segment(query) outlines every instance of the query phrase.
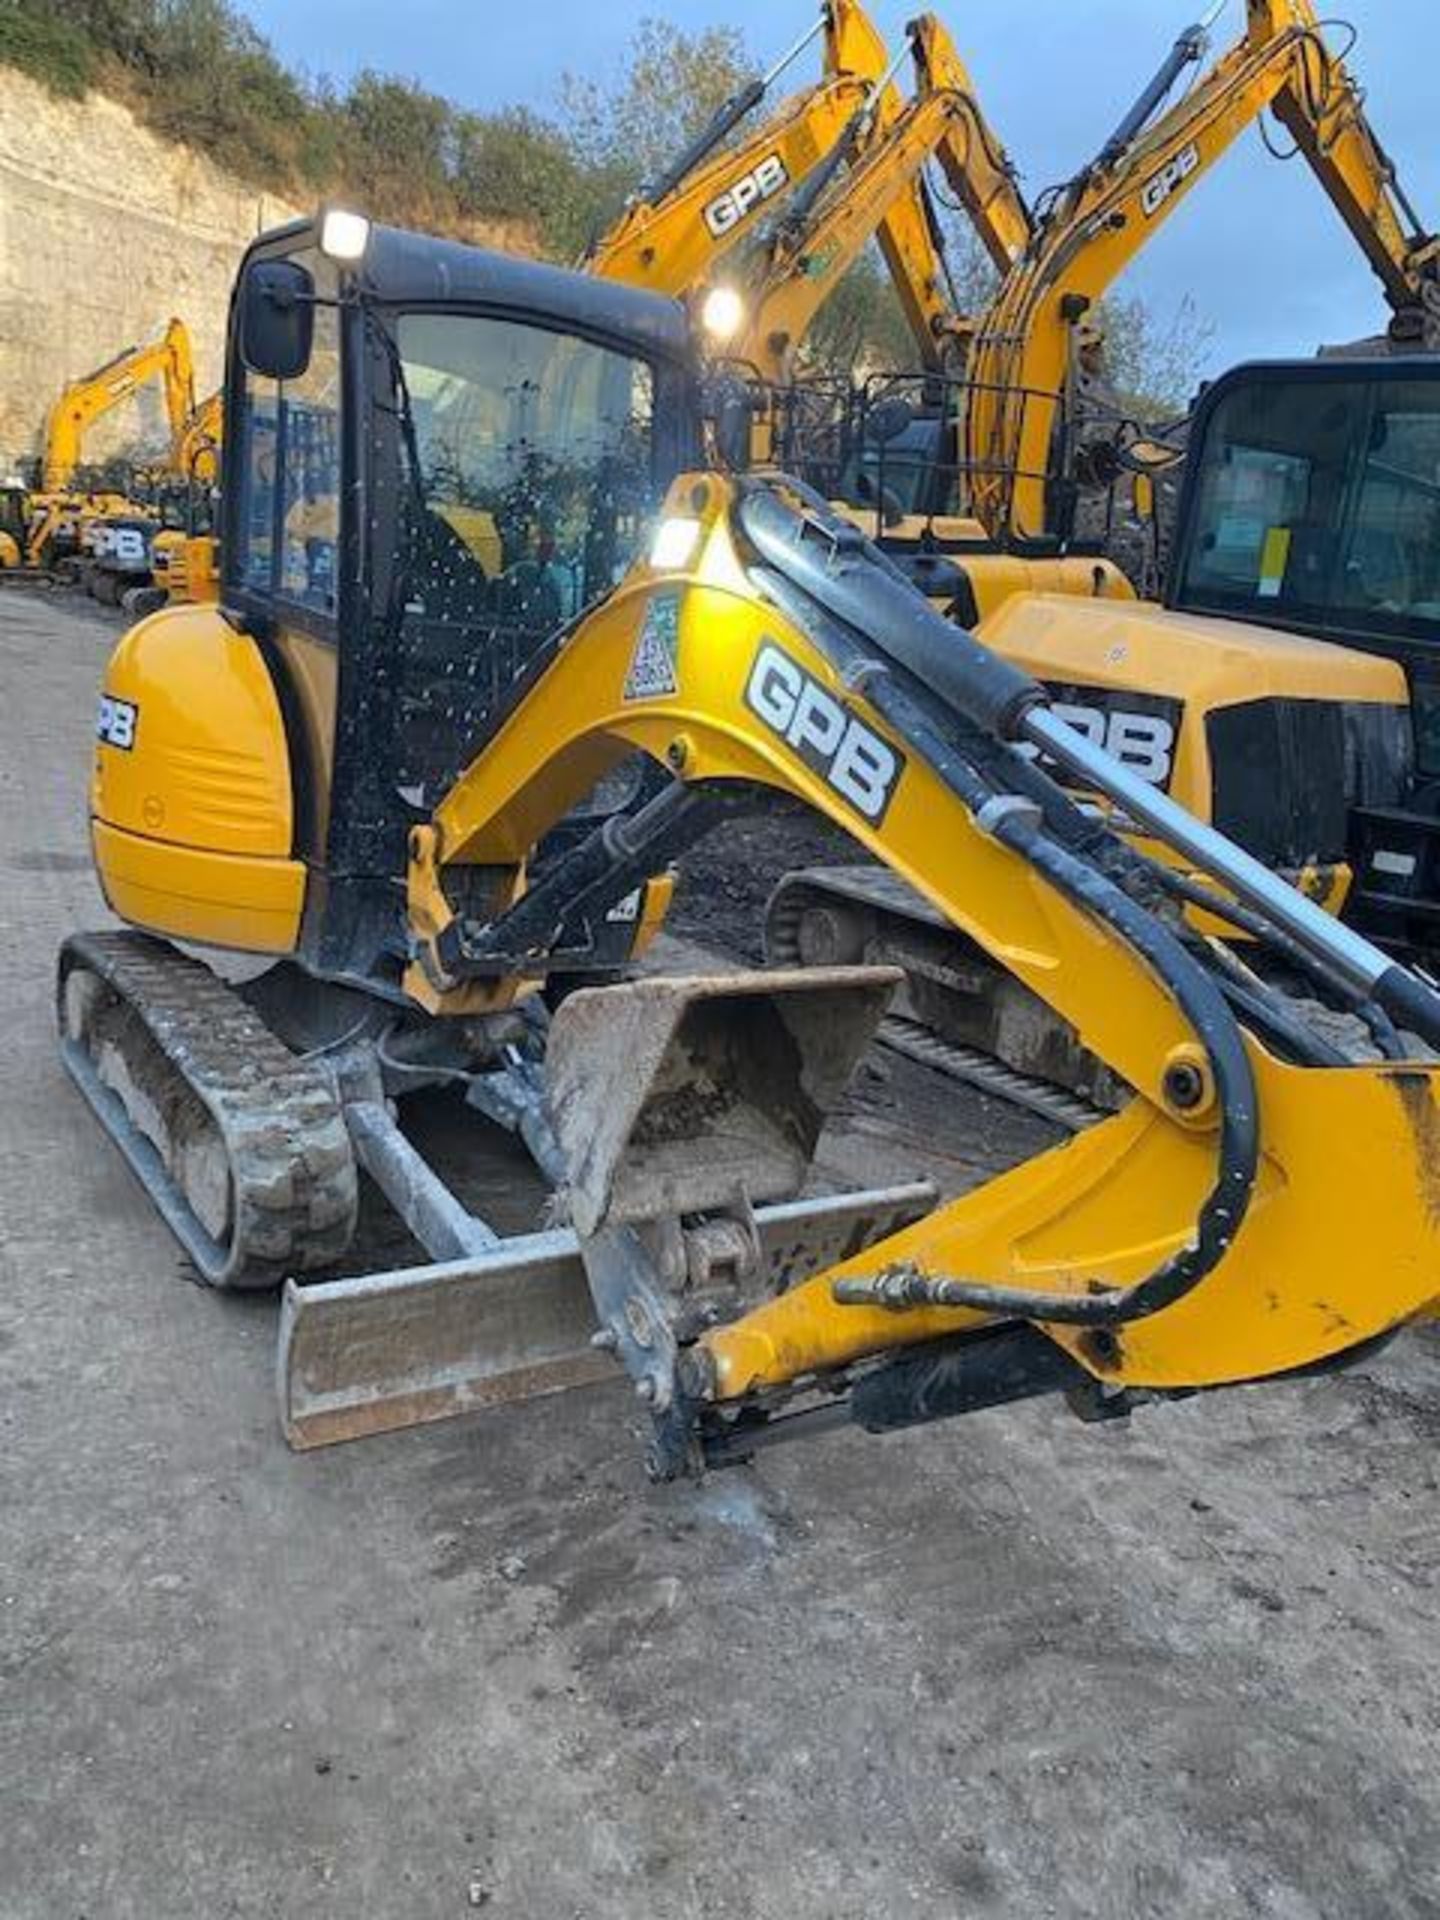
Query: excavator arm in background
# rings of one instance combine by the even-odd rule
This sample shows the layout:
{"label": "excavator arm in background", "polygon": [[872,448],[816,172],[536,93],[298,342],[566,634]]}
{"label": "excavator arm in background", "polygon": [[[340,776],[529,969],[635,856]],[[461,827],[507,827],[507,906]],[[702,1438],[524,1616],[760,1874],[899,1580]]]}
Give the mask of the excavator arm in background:
{"label": "excavator arm in background", "polygon": [[1422,231],[1396,181],[1395,170],[1365,118],[1362,93],[1342,59],[1328,48],[1311,0],[1249,0],[1246,32],[1172,107],[1151,118],[1184,67],[1204,57],[1205,29],[1193,28],[1095,161],[1059,192],[1028,251],[1006,278],[979,326],[966,419],[964,465],[972,476],[972,507],[993,535],[1023,541],[1050,534],[1046,477],[1054,468],[1052,439],[1073,368],[1076,329],[1119,276],[1248,127],[1272,108],[1290,132],[1382,281],[1389,303],[1407,332],[1440,309],[1436,238]]}
{"label": "excavator arm in background", "polygon": [[[889,78],[890,65],[883,39],[857,0],[825,0],[819,20],[764,72],[733,95],[659,179],[644,187],[581,264],[596,275],[680,297],[705,285],[728,254],[753,231],[758,217],[796,189],[848,141],[869,113],[892,119],[903,105]],[[817,36],[823,36],[823,75],[815,85],[788,98],[765,123],[735,147],[724,142],[763,101],[776,80]],[[906,235],[896,234],[897,249],[908,250]]]}
{"label": "excavator arm in background", "polygon": [[1024,253],[1034,236],[1033,216],[1019,187],[1016,169],[981,108],[972,77],[944,26],[928,12],[913,22],[912,43],[920,93],[951,91],[965,100],[964,112],[936,148],[937,160],[997,273],[1006,273]]}
{"label": "excavator arm in background", "polygon": [[[798,234],[836,180],[899,130],[910,110],[897,85],[882,37],[856,0],[829,0],[819,21],[762,74],[734,95],[659,180],[647,187],[585,258],[590,273],[679,296],[711,283],[725,258],[753,232],[758,219],[794,194],[793,215],[781,233]],[[1008,267],[1027,242],[1031,223],[1010,162],[980,110],[971,80],[944,28],[928,14],[910,25],[909,40],[922,90],[962,97],[968,105],[951,138],[940,141],[936,154],[998,271]],[[924,366],[939,369],[957,332],[954,297],[945,264],[943,232],[919,169],[897,170],[880,217],[864,214],[864,241],[876,237]],[[814,87],[790,97],[757,131],[733,149],[722,144],[766,96],[781,72],[822,32],[824,37],[824,76]],[[824,275],[827,295],[839,274]]]}
{"label": "excavator arm in background", "polygon": [[172,318],[160,340],[130,348],[101,368],[66,388],[52,409],[48,420],[41,472],[41,492],[56,493],[71,487],[82,460],[85,438],[95,423],[153,380],[161,380],[172,451],[179,446],[195,407],[193,358],[187,327],[177,318]]}
{"label": "excavator arm in background", "polygon": [[220,448],[223,429],[223,391],[218,389],[190,411],[175,447],[173,464],[180,474],[202,486],[212,486],[218,482]]}
{"label": "excavator arm in background", "polygon": [[[927,163],[938,157],[992,261],[1010,267],[1031,236],[1031,219],[1011,167],[980,109],[972,81],[942,26],[927,15],[906,29],[917,74],[917,92],[896,116],[878,122],[872,136],[818,174],[777,225],[758,284],[747,300],[746,328],[735,353],[773,384],[791,376],[794,351],[819,310],[873,237],[878,238],[924,363],[937,368],[954,358],[954,346],[968,340],[970,325],[957,311],[944,273],[943,246],[923,175]],[[897,230],[907,242],[902,252],[894,244]]]}
{"label": "excavator arm in background", "polygon": [[[972,79],[947,30],[932,13],[916,17],[909,29],[918,96],[949,94],[964,104],[956,116],[946,122],[933,154],[996,272],[1004,274],[1024,252],[1034,232],[1030,211],[1019,186],[1016,169],[983,112]],[[880,224],[876,236],[893,286],[925,369],[943,369],[965,354],[972,330],[968,317],[959,313],[945,258],[945,241],[923,167],[905,180],[896,201]],[[896,130],[899,113],[889,116],[887,130]]]}

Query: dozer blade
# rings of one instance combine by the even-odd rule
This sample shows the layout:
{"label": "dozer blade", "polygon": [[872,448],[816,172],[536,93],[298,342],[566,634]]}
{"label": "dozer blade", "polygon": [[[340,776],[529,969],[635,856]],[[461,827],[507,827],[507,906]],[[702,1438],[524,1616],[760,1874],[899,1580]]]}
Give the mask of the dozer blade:
{"label": "dozer blade", "polygon": [[549,1113],[568,1173],[561,1199],[576,1230],[587,1237],[606,1227],[723,1207],[742,1197],[751,1204],[788,1197],[801,1190],[825,1116],[843,1091],[902,976],[895,967],[836,967],[675,978],[658,977],[571,994],[554,1017],[546,1050]]}
{"label": "dozer blade", "polygon": [[[516,1401],[620,1375],[614,1360],[589,1344],[597,1325],[578,1242],[567,1229],[509,1239],[488,1252],[453,1262],[306,1286],[287,1282],[282,1303],[277,1374],[282,1426],[292,1448],[304,1450],[450,1417],[481,1407]],[[756,1222],[769,1288],[779,1293],[819,1268],[850,1256],[923,1217],[935,1205],[936,1191],[925,1182],[788,1203],[758,1210]]]}

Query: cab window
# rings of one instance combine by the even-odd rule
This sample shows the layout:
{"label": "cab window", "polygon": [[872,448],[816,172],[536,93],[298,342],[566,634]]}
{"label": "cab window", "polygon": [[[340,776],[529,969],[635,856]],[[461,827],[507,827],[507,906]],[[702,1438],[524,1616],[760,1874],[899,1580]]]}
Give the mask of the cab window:
{"label": "cab window", "polygon": [[473,753],[499,722],[522,682],[566,625],[612,590],[636,559],[658,500],[654,437],[653,370],[647,361],[570,334],[507,319],[450,312],[400,314],[394,324],[404,498],[401,704],[402,784],[410,797],[432,799],[456,775],[461,752]]}
{"label": "cab window", "polygon": [[1217,404],[1208,423],[1196,473],[1196,502],[1179,566],[1177,603],[1294,624],[1335,638],[1440,640],[1440,382],[1433,378],[1256,378],[1239,384]]}
{"label": "cab window", "polygon": [[[336,612],[340,474],[339,418],[340,390],[339,316],[334,305],[318,304],[315,309],[313,347],[309,364],[300,379],[282,384],[249,374],[245,386],[244,496],[240,518],[239,575],[246,588],[326,617]],[[311,270],[322,301],[334,276],[329,264],[308,253],[300,257]]]}
{"label": "cab window", "polygon": [[483,575],[489,610],[501,623],[553,629],[616,585],[636,554],[644,518],[651,508],[651,371],[648,364],[576,337],[510,321],[469,316],[412,314],[400,318],[397,333],[411,417],[419,486],[428,512],[453,534],[475,575]]}

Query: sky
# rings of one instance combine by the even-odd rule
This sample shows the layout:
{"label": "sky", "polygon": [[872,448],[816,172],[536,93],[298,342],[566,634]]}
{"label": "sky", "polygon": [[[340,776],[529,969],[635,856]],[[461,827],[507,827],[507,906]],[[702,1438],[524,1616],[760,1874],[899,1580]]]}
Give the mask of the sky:
{"label": "sky", "polygon": [[[692,30],[724,22],[739,27],[759,64],[791,42],[814,16],[810,0],[550,0],[527,7],[503,0],[413,0],[400,10],[386,0],[241,0],[242,8],[289,63],[343,81],[366,66],[411,77],[469,107],[521,104],[552,111],[562,70],[599,77],[623,71],[627,38],[646,13]],[[1188,295],[1214,329],[1205,372],[1255,355],[1297,353],[1381,330],[1387,314],[1377,281],[1302,160],[1283,163],[1269,157],[1252,127],[1130,269],[1119,291],[1143,295],[1164,318]],[[953,0],[931,0],[970,67],[983,105],[1018,166],[1030,196],[1069,173],[1098,148],[1185,25],[1203,9],[1193,0]],[[1440,10],[1436,0],[1334,0],[1360,35],[1350,66],[1366,92],[1368,114],[1423,219],[1440,228],[1440,141],[1434,136]],[[897,47],[914,0],[873,0],[871,14]],[[1214,31],[1219,45],[1239,36],[1244,0],[1231,0]],[[787,87],[814,75],[812,54],[788,76]]]}

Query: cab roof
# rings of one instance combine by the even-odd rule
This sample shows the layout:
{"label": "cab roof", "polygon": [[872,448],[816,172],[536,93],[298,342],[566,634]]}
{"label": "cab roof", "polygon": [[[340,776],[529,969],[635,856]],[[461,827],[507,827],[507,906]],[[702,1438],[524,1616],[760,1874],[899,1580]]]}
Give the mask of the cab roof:
{"label": "cab roof", "polygon": [[[644,353],[681,361],[692,355],[692,334],[680,301],[581,272],[412,231],[372,224],[364,258],[340,269],[350,285],[377,302],[434,307],[482,308],[621,341]],[[318,244],[319,218],[294,222],[258,236],[245,258],[289,253]]]}

